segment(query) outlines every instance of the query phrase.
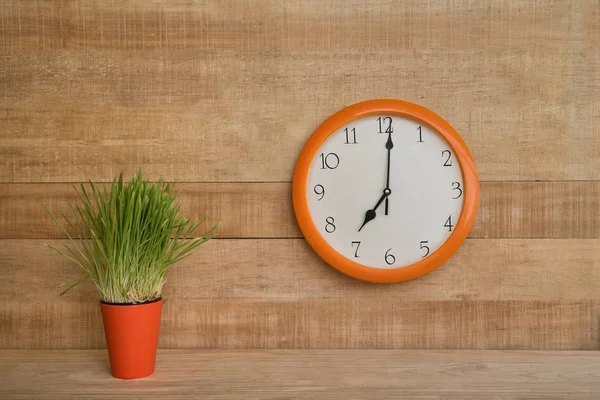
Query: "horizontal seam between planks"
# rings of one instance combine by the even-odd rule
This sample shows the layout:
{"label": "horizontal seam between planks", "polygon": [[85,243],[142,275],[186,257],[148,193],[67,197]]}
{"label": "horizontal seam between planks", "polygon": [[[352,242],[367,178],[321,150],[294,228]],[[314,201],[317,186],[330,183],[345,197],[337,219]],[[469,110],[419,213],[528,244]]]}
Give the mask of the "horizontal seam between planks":
{"label": "horizontal seam between planks", "polygon": [[[291,184],[293,181],[211,181],[175,181],[167,180],[166,183],[181,184]],[[496,180],[491,181],[489,180],[480,180],[479,183],[557,183],[584,183],[588,182],[596,183],[600,183],[600,179],[596,180]],[[45,184],[71,184],[88,183],[88,181],[44,181],[26,182],[12,181],[10,182],[0,182],[0,185],[5,184],[23,185],[34,184],[40,185]],[[112,181],[92,181],[95,183],[101,184],[112,183]]]}
{"label": "horizontal seam between planks", "polygon": [[[600,240],[600,237],[467,237],[467,241],[476,240],[580,240],[585,239],[596,240]],[[215,237],[210,240],[289,240],[305,240],[305,237],[300,236],[280,237],[226,237]],[[51,237],[41,238],[37,237],[33,238],[21,237],[15,237],[13,238],[0,238],[0,241],[17,240],[25,241],[26,240],[30,241],[59,240],[70,240],[66,237]],[[194,237],[189,238],[194,240]]]}

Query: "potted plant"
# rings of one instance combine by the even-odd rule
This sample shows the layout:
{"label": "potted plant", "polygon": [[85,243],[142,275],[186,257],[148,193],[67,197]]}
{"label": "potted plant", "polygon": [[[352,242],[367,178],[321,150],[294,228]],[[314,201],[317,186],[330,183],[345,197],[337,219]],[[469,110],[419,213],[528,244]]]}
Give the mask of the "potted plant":
{"label": "potted plant", "polygon": [[172,184],[166,184],[162,178],[156,183],[143,181],[141,169],[128,184],[123,181],[123,174],[113,181],[108,190],[90,181],[88,190],[82,182],[77,193],[81,202],[79,206],[68,203],[69,213],[62,213],[63,223],[45,206],[46,210],[68,238],[72,246],[64,244],[64,249],[46,245],[52,250],[78,265],[84,272],[83,278],[63,284],[68,287],[61,295],[83,281],[91,280],[98,290],[112,374],[116,378],[133,379],[151,375],[154,371],[163,299],[161,294],[167,271],[171,266],[189,255],[196,248],[211,239],[219,223],[198,237],[189,238],[201,222],[187,219],[181,215]]}

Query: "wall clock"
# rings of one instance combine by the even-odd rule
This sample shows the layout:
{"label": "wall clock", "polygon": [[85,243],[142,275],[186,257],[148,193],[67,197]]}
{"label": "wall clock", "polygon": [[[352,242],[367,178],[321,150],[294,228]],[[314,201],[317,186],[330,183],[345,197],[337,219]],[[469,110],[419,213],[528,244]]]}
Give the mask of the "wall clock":
{"label": "wall clock", "polygon": [[459,248],[467,237],[475,218],[478,204],[479,184],[474,161],[465,142],[449,123],[423,106],[399,100],[381,99],[361,102],[342,109],[323,122],[306,142],[298,158],[293,177],[292,191],[294,211],[301,231],[314,251],[329,265],[354,278],[372,282],[399,282],[417,278],[434,270],[450,258]]}

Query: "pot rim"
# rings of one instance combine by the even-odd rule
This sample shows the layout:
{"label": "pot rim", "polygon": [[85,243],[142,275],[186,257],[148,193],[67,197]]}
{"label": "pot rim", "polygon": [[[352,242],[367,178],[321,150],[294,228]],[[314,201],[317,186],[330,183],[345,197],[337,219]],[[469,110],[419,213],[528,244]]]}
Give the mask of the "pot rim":
{"label": "pot rim", "polygon": [[158,298],[147,302],[141,303],[114,303],[106,302],[101,300],[100,302],[102,305],[113,306],[138,306],[149,305],[163,300],[163,299],[162,295]]}

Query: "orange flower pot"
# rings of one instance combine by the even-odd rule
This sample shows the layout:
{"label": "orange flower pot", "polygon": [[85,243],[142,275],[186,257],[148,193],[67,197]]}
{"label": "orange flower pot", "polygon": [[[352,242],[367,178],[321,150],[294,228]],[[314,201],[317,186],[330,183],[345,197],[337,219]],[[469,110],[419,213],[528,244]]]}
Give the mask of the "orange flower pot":
{"label": "orange flower pot", "polygon": [[111,373],[115,378],[124,379],[135,379],[149,376],[154,372],[163,300],[158,300],[143,304],[119,304],[101,303],[101,308],[111,369]]}

